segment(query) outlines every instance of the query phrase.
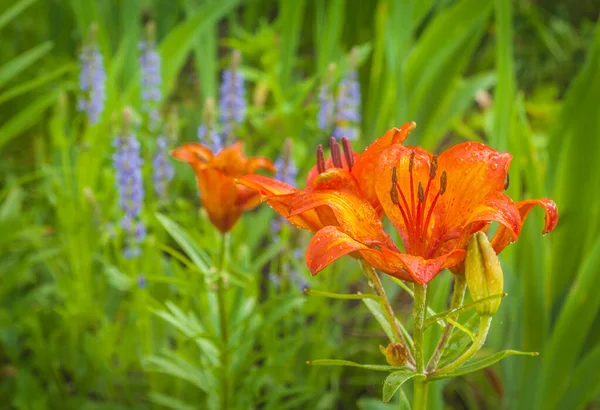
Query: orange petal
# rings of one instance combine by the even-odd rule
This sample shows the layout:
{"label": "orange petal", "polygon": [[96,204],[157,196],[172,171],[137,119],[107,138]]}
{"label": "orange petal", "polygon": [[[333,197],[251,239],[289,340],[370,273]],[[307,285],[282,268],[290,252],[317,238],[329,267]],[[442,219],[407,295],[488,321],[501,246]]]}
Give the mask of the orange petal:
{"label": "orange petal", "polygon": [[174,159],[192,164],[197,162],[200,160],[206,162],[213,158],[213,154],[211,150],[205,146],[201,144],[197,143],[187,143],[171,151],[171,155]]}
{"label": "orange petal", "polygon": [[509,153],[501,153],[481,143],[465,142],[454,146],[443,152],[438,159],[437,176],[435,180],[434,191],[439,190],[439,183],[442,173],[446,172],[447,181],[445,193],[439,197],[439,205],[436,209],[436,217],[445,224],[447,230],[464,226],[474,209],[484,202],[491,192],[503,192],[505,182],[512,157]]}
{"label": "orange petal", "polygon": [[360,156],[352,169],[352,173],[357,180],[360,187],[363,193],[372,204],[375,209],[380,213],[381,207],[375,189],[375,181],[378,176],[379,157],[383,151],[393,144],[402,144],[417,124],[413,122],[409,122],[400,127],[389,130],[380,138],[374,141]]}
{"label": "orange petal", "polygon": [[[341,231],[338,227],[332,226],[327,226],[318,231],[311,241],[308,247],[306,257],[306,262],[312,274],[315,275],[331,263],[343,256],[355,252],[369,264],[375,268],[381,271],[404,280],[412,281],[412,278],[403,270],[403,266],[396,257],[389,259],[379,250],[370,248],[354,239]],[[387,251],[394,257],[395,253]]]}
{"label": "orange petal", "polygon": [[445,269],[460,263],[466,255],[466,251],[459,249],[455,249],[455,250],[432,259],[425,259],[421,257],[407,254],[399,253],[396,256],[402,263],[415,282],[422,284],[427,284],[440,272]]}
{"label": "orange petal", "polygon": [[432,236],[439,238],[443,241],[458,238],[455,247],[465,249],[471,235],[477,231],[482,230],[491,222],[498,222],[509,238],[517,239],[521,228],[521,219],[519,212],[512,199],[502,192],[491,192],[473,210],[469,210],[467,219],[460,228],[442,233],[437,231],[438,225],[443,229],[443,223],[436,224],[436,233]]}
{"label": "orange petal", "polygon": [[238,141],[232,145],[225,147],[215,155],[210,165],[222,170],[227,174],[235,177],[247,174],[246,169],[247,158],[243,155],[242,142]]}
{"label": "orange petal", "polygon": [[277,195],[282,195],[295,193],[298,190],[294,186],[273,178],[265,176],[253,174],[249,174],[240,177],[236,179],[236,182],[259,192],[261,196],[266,197]]}
{"label": "orange petal", "polygon": [[226,175],[220,170],[213,168],[207,168],[196,172],[198,188],[201,194],[201,201],[211,221],[221,232],[225,233],[231,230],[241,215],[243,210],[236,203],[238,200],[238,188],[233,178]]}
{"label": "orange petal", "polygon": [[362,249],[370,249],[365,245],[360,243],[341,231],[337,227],[331,226],[326,226],[318,231],[312,239],[307,249],[306,258],[307,265],[312,274],[315,275],[331,263],[343,256]]}
{"label": "orange petal", "polygon": [[[516,203],[520,216],[521,224],[525,221],[533,207],[537,205],[541,206],[545,212],[545,226],[542,232],[544,234],[551,232],[556,227],[559,218],[557,206],[552,200],[545,198],[540,199],[520,201]],[[513,241],[513,237],[508,229],[504,226],[500,226],[493,238],[491,243],[497,253],[499,253]]]}
{"label": "orange petal", "polygon": [[246,170],[245,172],[250,173],[254,173],[258,169],[265,169],[270,171],[274,173],[277,171],[272,161],[266,158],[262,157],[252,157],[247,159]]}
{"label": "orange petal", "polygon": [[321,219],[325,225],[339,225],[342,231],[359,241],[369,246],[380,245],[393,246],[390,238],[384,230],[381,221],[370,203],[350,191],[341,190],[323,190],[307,189],[297,193],[290,205],[290,215],[296,215],[315,209],[321,218],[323,214],[320,208],[325,207],[331,211],[332,215],[326,220]]}
{"label": "orange petal", "polygon": [[267,202],[272,208],[282,216],[287,218],[291,223],[300,228],[312,231],[317,231],[323,226],[315,210],[305,212],[300,215],[290,216],[290,204],[294,196],[298,190],[292,186],[276,179],[260,175],[246,175],[237,179],[238,183],[256,191],[260,194],[262,200]]}
{"label": "orange petal", "polygon": [[318,175],[311,181],[310,188],[317,190],[323,190],[327,189],[338,190],[347,190],[361,196],[361,192],[355,179],[348,170],[336,168],[331,168]]}

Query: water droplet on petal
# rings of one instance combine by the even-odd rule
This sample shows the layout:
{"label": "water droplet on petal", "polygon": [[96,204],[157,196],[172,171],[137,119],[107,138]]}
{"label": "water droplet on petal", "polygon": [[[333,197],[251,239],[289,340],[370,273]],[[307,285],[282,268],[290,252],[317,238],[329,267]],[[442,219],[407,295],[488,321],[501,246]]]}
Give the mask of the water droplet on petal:
{"label": "water droplet on petal", "polygon": [[498,168],[498,164],[494,163],[493,162],[490,166],[490,168],[494,171],[496,171]]}

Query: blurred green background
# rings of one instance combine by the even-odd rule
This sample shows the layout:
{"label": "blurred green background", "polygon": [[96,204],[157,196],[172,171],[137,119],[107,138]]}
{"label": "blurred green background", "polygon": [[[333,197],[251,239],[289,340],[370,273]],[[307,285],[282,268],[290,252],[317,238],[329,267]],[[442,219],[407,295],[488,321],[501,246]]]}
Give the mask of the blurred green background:
{"label": "blurred green background", "polygon": [[[232,49],[241,51],[249,107],[247,118],[239,132],[247,154],[279,158],[286,138],[292,139],[292,157],[300,169],[299,185],[313,163],[314,148],[329,137],[317,128],[318,90],[333,62],[336,82],[348,72],[355,46],[362,97],[360,137],[354,144],[358,151],[392,127],[413,120],[419,125],[408,141],[434,151],[464,140],[477,140],[513,154],[509,193],[515,200],[548,196],[557,202],[561,218],[556,231],[542,238],[543,213],[536,209],[525,225],[520,240],[502,253],[507,293],[484,350],[508,348],[540,352],[539,358],[511,357],[490,369],[463,378],[432,384],[429,403],[431,409],[526,409],[563,410],[600,408],[600,171],[600,34],[598,1],[360,0],[139,0],[0,0],[0,304],[0,409],[219,409],[218,323],[214,285],[217,234],[200,208],[191,170],[179,163],[164,201],[152,195],[152,159],[157,135],[141,121],[139,46],[146,21],[155,20],[157,45],[162,61],[162,113],[177,112],[178,122],[169,144],[195,140],[205,100],[218,97],[219,74],[229,63]],[[295,249],[305,249],[308,237],[286,226],[278,236],[271,233],[272,210],[263,205],[240,221],[229,238],[227,303],[232,331],[229,347],[234,394],[231,409],[390,409],[380,402],[382,374],[361,369],[309,367],[309,359],[340,358],[367,363],[385,363],[377,346],[387,344],[384,334],[360,301],[332,300],[303,294],[299,286],[342,293],[369,291],[356,262],[347,257],[312,279]],[[123,233],[112,228],[120,219],[111,156],[125,106],[133,107],[145,164],[146,197],[142,214],[149,231],[139,259],[127,261],[122,254]],[[97,24],[97,42],[105,60],[107,100],[101,120],[91,127],[77,109],[79,55],[93,22]],[[393,282],[383,278],[401,319],[410,321],[410,299]],[[433,308],[442,310],[453,278],[449,272],[432,282]],[[427,342],[432,349],[437,336],[432,330]]]}

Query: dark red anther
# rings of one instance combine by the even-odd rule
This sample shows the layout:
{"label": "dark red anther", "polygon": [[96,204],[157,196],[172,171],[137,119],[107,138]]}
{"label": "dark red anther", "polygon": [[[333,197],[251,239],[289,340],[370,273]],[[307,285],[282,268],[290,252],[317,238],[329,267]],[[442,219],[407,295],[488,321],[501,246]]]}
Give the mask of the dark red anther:
{"label": "dark red anther", "polygon": [[399,205],[399,200],[397,186],[397,179],[396,168],[394,165],[392,173],[392,186],[390,192],[390,196],[392,201],[395,205]]}
{"label": "dark red anther", "polygon": [[418,199],[420,203],[423,203],[425,200],[424,194],[424,190],[422,185],[420,181],[419,183],[418,190]]}
{"label": "dark red anther", "polygon": [[412,173],[412,171],[414,163],[415,151],[412,151],[410,156],[409,163],[409,173]]}
{"label": "dark red anther", "polygon": [[507,190],[509,186],[510,182],[510,179],[508,171],[507,174],[506,179],[504,185],[504,190]]}
{"label": "dark red anther", "polygon": [[331,156],[334,167],[339,168],[343,168],[343,163],[342,161],[340,148],[338,143],[335,137],[331,137],[330,140],[330,144]]}
{"label": "dark red anther", "polygon": [[326,171],[325,163],[324,154],[323,148],[321,144],[319,144],[317,149],[316,158],[316,164],[319,175],[320,174]]}
{"label": "dark red anther", "polygon": [[447,178],[446,171],[443,171],[440,180],[440,195],[442,195],[445,193],[447,184]]}
{"label": "dark red anther", "polygon": [[344,153],[345,158],[348,165],[349,170],[351,170],[354,164],[354,157],[350,141],[346,136],[342,137],[342,145]]}
{"label": "dark red anther", "polygon": [[437,160],[437,156],[433,156],[432,160],[431,161],[430,169],[429,173],[429,177],[431,180],[435,178],[437,170],[437,165],[438,161]]}

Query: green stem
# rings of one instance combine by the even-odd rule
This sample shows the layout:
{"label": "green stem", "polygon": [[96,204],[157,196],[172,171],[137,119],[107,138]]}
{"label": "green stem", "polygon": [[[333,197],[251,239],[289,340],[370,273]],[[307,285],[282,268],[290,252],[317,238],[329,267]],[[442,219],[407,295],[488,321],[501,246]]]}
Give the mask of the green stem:
{"label": "green stem", "polygon": [[408,354],[408,359],[409,363],[414,364],[415,360],[412,355],[411,350],[397,324],[393,310],[390,304],[380,279],[376,271],[367,263],[361,259],[360,262],[364,273],[368,280],[370,285],[378,296],[379,302],[396,338],[396,340],[403,344]]}
{"label": "green stem", "polygon": [[224,277],[226,253],[226,236],[224,233],[221,238],[221,244],[219,258],[217,289],[218,308],[222,343],[221,357],[222,377],[222,409],[229,409],[229,391],[230,387],[229,378],[229,334],[227,313],[226,309],[225,292],[226,291]]}
{"label": "green stem", "polygon": [[426,410],[427,408],[428,385],[426,381],[424,376],[417,376],[414,380],[413,403],[413,410]]}
{"label": "green stem", "polygon": [[414,328],[414,341],[416,368],[417,375],[414,380],[413,403],[413,410],[426,410],[427,394],[428,387],[424,371],[424,321],[427,304],[426,297],[427,290],[426,285],[422,285],[415,283],[414,288],[414,304],[413,308]]}
{"label": "green stem", "polygon": [[457,369],[470,359],[474,355],[479,351],[485,342],[492,320],[492,316],[482,316],[480,319],[479,330],[471,346],[460,356],[451,363],[446,366],[436,370],[435,374],[443,374],[451,372]]}
{"label": "green stem", "polygon": [[[443,333],[427,366],[427,371],[429,372],[433,371],[438,364],[445,349],[454,327],[449,320],[446,324]],[[463,303],[467,285],[465,275],[454,275],[454,289],[451,304],[451,309],[458,309]],[[448,316],[448,319],[456,320],[458,314]]]}

